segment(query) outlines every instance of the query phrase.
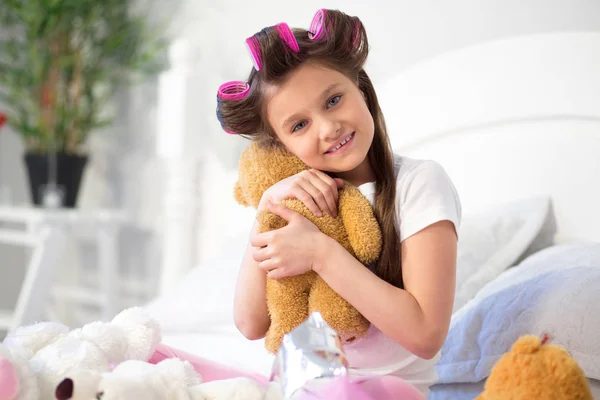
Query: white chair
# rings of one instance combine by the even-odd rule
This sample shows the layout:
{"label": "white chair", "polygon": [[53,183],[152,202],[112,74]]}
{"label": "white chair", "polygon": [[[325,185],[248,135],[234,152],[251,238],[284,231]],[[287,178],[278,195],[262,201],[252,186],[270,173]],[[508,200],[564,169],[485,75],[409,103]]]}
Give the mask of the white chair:
{"label": "white chair", "polygon": [[0,243],[32,248],[30,259],[14,311],[0,311],[0,329],[12,330],[18,327],[40,321],[50,298],[51,289],[57,266],[66,243],[66,236],[61,229],[42,226],[38,230],[31,232],[14,229],[0,228]]}

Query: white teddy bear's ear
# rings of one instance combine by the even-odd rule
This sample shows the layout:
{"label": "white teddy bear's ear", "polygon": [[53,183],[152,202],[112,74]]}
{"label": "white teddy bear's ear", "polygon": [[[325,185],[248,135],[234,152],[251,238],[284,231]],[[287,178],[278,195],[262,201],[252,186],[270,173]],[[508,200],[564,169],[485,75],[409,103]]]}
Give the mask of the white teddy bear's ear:
{"label": "white teddy bear's ear", "polygon": [[33,354],[45,347],[54,341],[59,337],[68,333],[70,328],[58,322],[41,322],[32,325],[20,327],[8,333],[3,342],[7,347],[21,347],[27,350]]}
{"label": "white teddy bear's ear", "polygon": [[[21,348],[8,348],[0,343],[0,360],[2,360],[3,367],[0,367],[0,400],[12,400],[17,399],[16,396],[11,395],[12,390],[9,385],[16,385],[16,389],[18,390],[18,400],[39,400],[40,396],[37,379],[31,369],[27,358],[28,352]],[[16,382],[12,381],[16,378]]]}
{"label": "white teddy bear's ear", "polygon": [[13,362],[8,357],[4,357],[0,352],[0,400],[15,400],[19,391],[20,385],[18,373],[13,365]]}
{"label": "white teddy bear's ear", "polygon": [[160,326],[157,321],[152,318],[147,311],[140,307],[132,307],[122,311],[110,322],[124,330],[128,343],[126,359],[147,360],[151,357],[159,343],[162,339]]}

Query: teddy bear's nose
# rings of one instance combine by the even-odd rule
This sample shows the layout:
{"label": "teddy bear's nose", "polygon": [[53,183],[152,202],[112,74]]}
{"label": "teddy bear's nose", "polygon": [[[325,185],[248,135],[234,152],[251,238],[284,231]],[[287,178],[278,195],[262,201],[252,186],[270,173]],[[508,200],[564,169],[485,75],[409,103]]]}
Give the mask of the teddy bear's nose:
{"label": "teddy bear's nose", "polygon": [[55,396],[57,400],[67,400],[71,398],[73,394],[74,385],[72,379],[68,378],[66,378],[58,385],[55,392]]}

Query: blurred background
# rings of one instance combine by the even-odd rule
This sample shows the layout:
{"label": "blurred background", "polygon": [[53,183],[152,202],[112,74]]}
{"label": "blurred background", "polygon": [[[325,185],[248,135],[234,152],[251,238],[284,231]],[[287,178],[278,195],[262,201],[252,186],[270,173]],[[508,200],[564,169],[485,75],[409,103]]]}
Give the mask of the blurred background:
{"label": "blurred background", "polygon": [[[372,52],[366,68],[377,87],[384,89],[387,81],[427,60],[447,52],[505,38],[555,32],[600,31],[600,2],[593,0],[518,0],[328,1],[223,0],[218,2],[179,0],[147,2],[82,0],[82,6],[99,12],[60,11],[60,0],[48,11],[32,5],[37,2],[0,0],[0,41],[4,42],[0,51],[0,114],[8,119],[0,131],[0,308],[5,310],[5,326],[37,317],[58,319],[74,326],[99,318],[109,318],[126,306],[144,304],[174,288],[183,275],[227,249],[231,239],[247,231],[253,212],[235,206],[232,194],[239,154],[248,142],[223,133],[215,116],[216,88],[226,80],[244,80],[252,65],[243,40],[263,28],[284,21],[291,26],[307,27],[318,8],[335,8],[360,17],[366,27]],[[65,45],[64,31],[75,42],[100,25],[108,28],[100,36],[108,39],[98,49]],[[66,204],[74,189],[78,195],[75,204]],[[81,180],[64,181],[79,171]],[[69,32],[63,23],[76,20],[83,25],[72,23]],[[64,50],[63,64],[53,60]],[[25,34],[31,31],[36,31],[35,41]]]}

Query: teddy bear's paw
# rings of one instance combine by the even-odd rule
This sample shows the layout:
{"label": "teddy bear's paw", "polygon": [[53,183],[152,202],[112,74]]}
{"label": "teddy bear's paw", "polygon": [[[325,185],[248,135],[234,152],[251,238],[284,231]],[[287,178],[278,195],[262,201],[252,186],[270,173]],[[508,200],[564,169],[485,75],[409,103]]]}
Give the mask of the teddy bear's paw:
{"label": "teddy bear's paw", "polygon": [[111,323],[93,322],[82,327],[80,334],[82,340],[86,340],[93,343],[104,352],[109,360],[116,363],[123,361],[128,348],[128,342],[125,331],[119,327]]}
{"label": "teddy bear's paw", "polygon": [[148,312],[141,307],[133,307],[123,310],[111,322],[124,330],[127,341],[127,350],[125,359],[148,360],[162,339],[160,324],[152,318]]}
{"label": "teddy bear's paw", "polygon": [[177,358],[168,358],[156,364],[156,368],[162,372],[162,376],[174,382],[179,382],[182,388],[195,385],[202,383],[201,376],[197,373],[192,364],[187,361],[181,360]]}
{"label": "teddy bear's paw", "polygon": [[265,349],[270,353],[275,355],[278,351],[281,345],[283,338],[283,334],[267,333],[264,342]]}

